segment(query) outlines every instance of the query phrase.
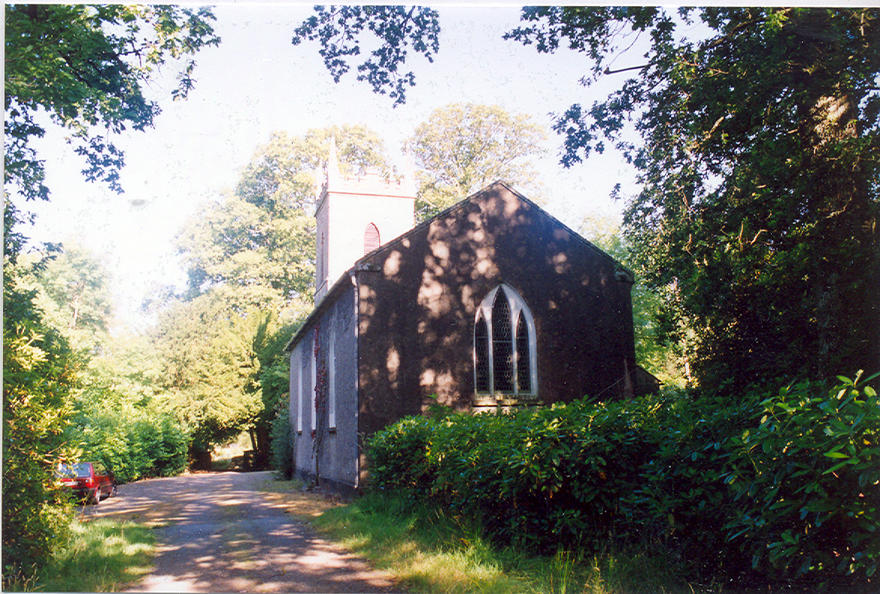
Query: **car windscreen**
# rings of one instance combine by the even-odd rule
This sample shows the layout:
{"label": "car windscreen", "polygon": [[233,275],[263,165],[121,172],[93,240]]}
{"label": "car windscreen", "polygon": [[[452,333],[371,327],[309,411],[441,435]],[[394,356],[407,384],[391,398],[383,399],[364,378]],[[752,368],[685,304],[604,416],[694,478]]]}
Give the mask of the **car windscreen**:
{"label": "car windscreen", "polygon": [[87,463],[78,463],[73,465],[77,478],[91,477],[91,466]]}
{"label": "car windscreen", "polygon": [[86,478],[91,476],[91,469],[89,463],[77,463],[75,464],[60,464],[57,469],[57,475],[63,478]]}

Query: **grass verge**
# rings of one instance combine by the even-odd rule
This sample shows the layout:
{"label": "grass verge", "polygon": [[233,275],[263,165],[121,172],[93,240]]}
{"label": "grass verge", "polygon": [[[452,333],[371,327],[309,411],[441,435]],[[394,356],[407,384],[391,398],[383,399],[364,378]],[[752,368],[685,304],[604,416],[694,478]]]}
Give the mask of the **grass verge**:
{"label": "grass verge", "polygon": [[453,517],[435,508],[413,504],[400,497],[383,493],[366,495],[347,505],[329,507],[320,514],[307,517],[320,532],[393,575],[402,588],[416,592],[588,592],[596,594],[631,593],[694,592],[692,588],[663,554],[636,550],[631,552],[605,551],[593,555],[563,551],[547,557],[530,555],[512,547],[499,548],[488,542],[477,524]]}
{"label": "grass verge", "polygon": [[151,529],[143,525],[106,519],[88,521],[74,520],[71,529],[71,537],[63,548],[57,551],[46,567],[38,574],[34,590],[53,592],[110,592],[122,590],[150,571],[155,550],[155,535]]}

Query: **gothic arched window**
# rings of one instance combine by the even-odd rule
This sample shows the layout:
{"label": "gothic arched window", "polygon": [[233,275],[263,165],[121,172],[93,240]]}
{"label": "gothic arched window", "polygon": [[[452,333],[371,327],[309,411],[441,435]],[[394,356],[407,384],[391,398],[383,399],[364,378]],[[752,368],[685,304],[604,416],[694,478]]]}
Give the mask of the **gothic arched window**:
{"label": "gothic arched window", "polygon": [[528,307],[519,295],[507,285],[501,285],[491,291],[482,302],[477,312],[474,330],[474,353],[475,389],[478,393],[524,395],[534,395],[537,390],[536,355],[536,339],[533,317]]}
{"label": "gothic arched window", "polygon": [[368,254],[380,246],[380,235],[378,229],[374,223],[369,223],[364,233],[364,254]]}

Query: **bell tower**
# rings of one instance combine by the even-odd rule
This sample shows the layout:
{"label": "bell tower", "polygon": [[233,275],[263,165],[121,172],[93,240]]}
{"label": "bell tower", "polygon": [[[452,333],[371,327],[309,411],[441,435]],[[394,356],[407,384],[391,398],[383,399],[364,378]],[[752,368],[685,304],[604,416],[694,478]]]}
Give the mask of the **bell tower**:
{"label": "bell tower", "polygon": [[318,202],[316,213],[317,225],[316,250],[316,281],[315,304],[319,302],[344,272],[363,256],[412,228],[414,223],[414,208],[416,187],[411,175],[405,175],[396,180],[384,177],[379,171],[369,170],[359,175],[346,176],[340,173],[335,139],[331,139],[329,155],[325,170],[325,176]]}

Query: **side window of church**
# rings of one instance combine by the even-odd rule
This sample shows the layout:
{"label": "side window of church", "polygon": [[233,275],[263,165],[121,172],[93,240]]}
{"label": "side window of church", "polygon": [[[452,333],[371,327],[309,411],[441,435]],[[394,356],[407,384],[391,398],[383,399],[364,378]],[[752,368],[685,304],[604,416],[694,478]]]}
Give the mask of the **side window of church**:
{"label": "side window of church", "polygon": [[380,235],[378,229],[374,223],[369,223],[364,233],[364,255],[371,252],[380,246]]}
{"label": "side window of church", "polygon": [[506,285],[500,285],[485,298],[478,309],[474,330],[474,353],[475,387],[477,393],[525,395],[535,395],[537,385],[535,359],[536,341],[533,317],[529,309],[518,293]]}

